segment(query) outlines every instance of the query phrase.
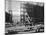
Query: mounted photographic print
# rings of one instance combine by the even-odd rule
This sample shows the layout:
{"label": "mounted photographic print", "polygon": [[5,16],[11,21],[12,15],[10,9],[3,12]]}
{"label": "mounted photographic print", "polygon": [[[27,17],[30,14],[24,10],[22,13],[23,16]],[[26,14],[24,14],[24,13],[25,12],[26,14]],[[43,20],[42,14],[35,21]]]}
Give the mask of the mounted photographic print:
{"label": "mounted photographic print", "polygon": [[39,2],[27,1],[22,1],[10,0],[5,0],[5,35],[20,34],[25,34],[38,33],[43,33],[44,31],[44,3],[43,2]]}

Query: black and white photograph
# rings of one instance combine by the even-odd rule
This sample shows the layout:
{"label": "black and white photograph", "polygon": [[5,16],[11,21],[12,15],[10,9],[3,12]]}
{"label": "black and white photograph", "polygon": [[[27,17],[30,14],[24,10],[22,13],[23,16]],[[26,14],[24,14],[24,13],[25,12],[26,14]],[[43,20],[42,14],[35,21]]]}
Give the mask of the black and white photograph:
{"label": "black and white photograph", "polygon": [[44,2],[39,2],[27,1],[22,1],[10,0],[5,0],[5,35],[9,35],[16,34],[14,35],[19,34],[25,34],[38,33],[43,33],[44,31]]}

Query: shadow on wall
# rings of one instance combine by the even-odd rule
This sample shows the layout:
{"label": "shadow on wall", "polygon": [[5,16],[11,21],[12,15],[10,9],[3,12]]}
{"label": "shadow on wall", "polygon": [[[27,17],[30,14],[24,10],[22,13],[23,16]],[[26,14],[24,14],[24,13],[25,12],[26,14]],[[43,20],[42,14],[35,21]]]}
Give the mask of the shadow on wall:
{"label": "shadow on wall", "polygon": [[5,22],[9,23],[13,23],[12,19],[12,15],[6,12],[5,13]]}

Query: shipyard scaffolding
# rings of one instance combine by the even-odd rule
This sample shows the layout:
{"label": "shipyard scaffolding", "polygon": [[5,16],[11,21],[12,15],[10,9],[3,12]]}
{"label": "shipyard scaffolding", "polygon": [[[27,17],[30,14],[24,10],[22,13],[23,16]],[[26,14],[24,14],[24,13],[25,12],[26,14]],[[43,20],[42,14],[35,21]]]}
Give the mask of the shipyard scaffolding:
{"label": "shipyard scaffolding", "polygon": [[33,5],[31,5],[27,3],[23,4],[25,3],[21,4],[21,8],[20,11],[21,9],[20,15],[21,13],[20,17],[21,15],[21,20],[20,18],[21,23],[25,25],[25,26],[29,26],[27,25],[32,26],[33,24],[33,17],[32,17]]}

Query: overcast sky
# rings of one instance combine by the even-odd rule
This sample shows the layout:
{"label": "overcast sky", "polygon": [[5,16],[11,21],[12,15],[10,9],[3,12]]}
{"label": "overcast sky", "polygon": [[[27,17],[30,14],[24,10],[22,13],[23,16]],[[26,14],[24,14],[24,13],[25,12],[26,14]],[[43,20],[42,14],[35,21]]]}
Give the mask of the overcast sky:
{"label": "overcast sky", "polygon": [[6,2],[6,10],[8,13],[8,10],[12,10],[12,14],[15,15],[20,15],[20,2],[13,1],[9,2],[8,0]]}

